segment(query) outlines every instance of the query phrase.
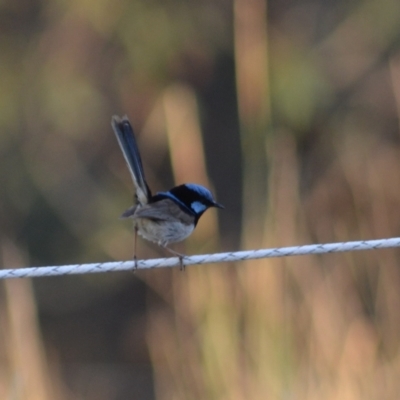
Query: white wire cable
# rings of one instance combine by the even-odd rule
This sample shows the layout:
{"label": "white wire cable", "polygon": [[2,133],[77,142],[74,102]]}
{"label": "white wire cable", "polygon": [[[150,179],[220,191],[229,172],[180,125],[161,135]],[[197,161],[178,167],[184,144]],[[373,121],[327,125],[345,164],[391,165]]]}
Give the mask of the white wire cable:
{"label": "white wire cable", "polygon": [[[185,266],[199,264],[242,261],[253,259],[316,254],[339,252],[367,250],[400,247],[400,237],[386,239],[320,244],[254,250],[200,255],[196,255],[184,257],[183,262]],[[0,270],[0,279],[38,277],[65,275],[109,272],[133,270],[135,267],[135,262],[131,260],[129,261],[124,261],[97,263],[53,266],[33,267]],[[166,258],[142,260],[137,260],[137,269],[145,269],[180,266],[180,260],[176,257]]]}

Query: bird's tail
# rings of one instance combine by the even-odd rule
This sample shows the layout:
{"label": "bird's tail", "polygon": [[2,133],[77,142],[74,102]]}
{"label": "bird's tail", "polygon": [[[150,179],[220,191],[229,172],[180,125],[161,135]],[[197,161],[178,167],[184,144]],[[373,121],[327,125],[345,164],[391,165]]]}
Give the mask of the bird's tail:
{"label": "bird's tail", "polygon": [[127,116],[122,117],[116,116],[112,116],[111,124],[116,136],[128,166],[131,173],[136,190],[136,195],[140,204],[147,204],[151,196],[151,192],[146,182],[140,155],[132,127]]}

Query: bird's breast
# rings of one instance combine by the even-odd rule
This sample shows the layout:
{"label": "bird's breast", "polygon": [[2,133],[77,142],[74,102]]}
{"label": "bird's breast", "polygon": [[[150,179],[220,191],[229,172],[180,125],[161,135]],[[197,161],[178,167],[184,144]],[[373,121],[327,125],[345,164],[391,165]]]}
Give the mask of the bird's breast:
{"label": "bird's breast", "polygon": [[187,224],[177,221],[157,221],[144,218],[134,220],[139,234],[145,239],[163,246],[167,246],[170,243],[182,241],[188,237],[194,230],[194,224]]}

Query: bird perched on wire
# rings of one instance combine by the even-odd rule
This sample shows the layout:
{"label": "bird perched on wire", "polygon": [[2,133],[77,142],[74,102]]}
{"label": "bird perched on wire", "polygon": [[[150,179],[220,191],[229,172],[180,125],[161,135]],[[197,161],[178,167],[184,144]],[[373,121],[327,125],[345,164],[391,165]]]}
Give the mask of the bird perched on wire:
{"label": "bird perched on wire", "polygon": [[134,258],[136,262],[136,237],[138,233],[145,239],[155,243],[179,257],[183,269],[183,255],[174,251],[167,246],[171,243],[178,242],[187,238],[193,231],[196,226],[201,215],[210,207],[224,208],[221,204],[217,203],[208,189],[200,185],[188,183],[177,186],[165,192],[159,192],[153,195],[145,179],[144,172],[140,155],[132,127],[127,116],[121,117],[113,116],[111,124],[131,174],[135,188],[135,204],[124,212],[121,217],[134,219],[135,241]]}

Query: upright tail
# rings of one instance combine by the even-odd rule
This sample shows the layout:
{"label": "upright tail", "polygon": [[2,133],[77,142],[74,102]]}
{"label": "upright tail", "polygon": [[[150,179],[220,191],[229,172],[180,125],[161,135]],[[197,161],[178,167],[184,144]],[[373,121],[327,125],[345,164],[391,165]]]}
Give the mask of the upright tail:
{"label": "upright tail", "polygon": [[127,116],[121,118],[118,116],[112,116],[111,124],[116,136],[124,156],[132,176],[136,191],[136,195],[139,203],[143,205],[148,203],[151,196],[151,192],[146,182],[140,155],[132,127]]}

